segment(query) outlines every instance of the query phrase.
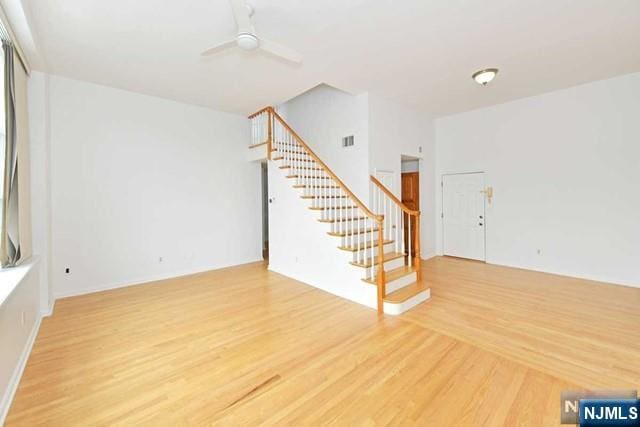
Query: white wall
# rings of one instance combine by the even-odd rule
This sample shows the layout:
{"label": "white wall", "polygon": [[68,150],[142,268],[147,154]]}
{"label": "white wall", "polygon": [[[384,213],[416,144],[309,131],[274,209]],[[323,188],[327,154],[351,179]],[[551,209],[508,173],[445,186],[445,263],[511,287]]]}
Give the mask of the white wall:
{"label": "white wall", "polygon": [[[636,73],[436,120],[437,160],[438,174],[477,171],[485,171],[487,185],[494,187],[494,201],[487,207],[486,232],[487,262],[624,284],[640,286],[640,119],[640,73]],[[442,223],[438,218],[438,250],[441,251]],[[441,193],[437,198],[440,213]]]}
{"label": "white wall", "polygon": [[49,77],[44,73],[32,72],[28,84],[29,141],[31,171],[31,214],[33,254],[39,257],[40,279],[40,304],[43,314],[50,314],[54,303],[53,293],[51,288],[49,255],[51,242],[51,216],[50,169],[49,120],[48,93]]}
{"label": "white wall", "polygon": [[404,173],[412,173],[419,172],[420,168],[420,162],[417,158],[416,160],[403,160],[401,164],[401,172]]}
{"label": "white wall", "polygon": [[[58,297],[228,266],[261,259],[260,190],[260,164],[245,161],[250,123],[243,117],[87,83],[51,76],[48,91],[50,129],[41,133],[48,135],[50,148],[51,274],[53,293]],[[46,99],[45,93],[34,94],[33,99]],[[64,274],[68,266],[71,274]]]}
{"label": "white wall", "polygon": [[[288,123],[365,204],[370,205],[370,174],[375,174],[376,170],[394,171],[395,175],[393,192],[400,195],[401,156],[406,155],[420,158],[421,186],[421,256],[426,259],[434,255],[436,243],[435,233],[435,138],[433,120],[426,114],[412,110],[375,94],[352,95],[326,85],[320,85],[279,106],[278,110]],[[341,138],[350,134],[355,134],[355,147],[341,148]]]}
{"label": "white wall", "polygon": [[0,284],[5,288],[10,285],[14,285],[13,290],[8,296],[0,292],[0,425],[7,413],[18,384],[40,324],[39,295],[39,266],[37,260],[32,259],[15,268],[0,271]]}
{"label": "white wall", "polygon": [[401,196],[401,160],[403,155],[419,158],[420,187],[421,235],[421,257],[425,259],[435,255],[435,193],[436,189],[435,168],[435,137],[433,121],[429,116],[423,113],[409,109],[392,101],[370,93],[369,98],[369,173],[375,176],[376,170],[390,171],[394,172],[394,186],[392,190],[397,196]]}
{"label": "white wall", "polygon": [[[368,94],[352,95],[326,85],[320,85],[278,106],[278,110],[285,120],[305,141],[310,147],[356,195],[365,203],[368,199],[368,147],[369,143],[368,112]],[[345,148],[341,147],[342,137],[354,134],[355,146]]]}
{"label": "white wall", "polygon": [[308,199],[301,199],[302,190],[292,188],[293,180],[285,178],[287,171],[278,168],[279,162],[269,161],[268,168],[269,197],[272,201],[269,205],[269,269],[337,295],[372,307],[376,306],[375,287],[365,284],[361,280],[364,276],[364,270],[349,264],[353,257],[351,253],[338,249],[340,238],[329,236],[330,224],[318,222],[320,212],[308,209],[311,203]]}

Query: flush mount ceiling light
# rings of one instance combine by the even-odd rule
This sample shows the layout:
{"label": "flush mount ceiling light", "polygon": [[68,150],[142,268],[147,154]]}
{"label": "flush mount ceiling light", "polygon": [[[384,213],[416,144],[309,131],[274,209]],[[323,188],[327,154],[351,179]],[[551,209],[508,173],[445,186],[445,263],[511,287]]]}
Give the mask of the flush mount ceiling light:
{"label": "flush mount ceiling light", "polygon": [[478,84],[485,86],[494,79],[498,72],[498,68],[489,68],[482,70],[478,71],[473,74],[472,77]]}

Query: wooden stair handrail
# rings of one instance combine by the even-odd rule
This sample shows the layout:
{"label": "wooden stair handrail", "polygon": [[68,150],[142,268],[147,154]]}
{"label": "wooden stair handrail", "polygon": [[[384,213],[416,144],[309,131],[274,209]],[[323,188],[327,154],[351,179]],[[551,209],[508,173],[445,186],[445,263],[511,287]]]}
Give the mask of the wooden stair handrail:
{"label": "wooden stair handrail", "polygon": [[276,120],[292,135],[308,154],[334,181],[350,198],[365,215],[378,223],[378,260],[376,276],[377,292],[377,310],[380,315],[384,314],[384,298],[386,295],[386,276],[384,268],[384,215],[379,215],[375,214],[362,202],[315,153],[304,141],[284,120],[275,110],[272,106],[268,106],[247,117],[251,119],[265,112],[268,112],[268,121],[267,130],[268,134],[267,145],[267,157],[271,161],[271,153],[274,142],[273,137],[274,130],[272,120]]}
{"label": "wooden stair handrail", "polygon": [[[420,242],[420,211],[410,209],[376,178],[372,175],[370,175],[371,181],[393,202],[401,208],[406,213],[410,216],[416,216],[415,225],[415,243],[414,252],[416,272],[418,282],[422,277],[421,267]],[[411,244],[411,240],[409,237],[409,245]]]}
{"label": "wooden stair handrail", "polygon": [[305,149],[308,153],[335,181],[350,197],[363,212],[370,218],[380,223],[383,221],[384,217],[381,215],[377,215],[370,211],[359,199],[337,176],[313,151],[304,141],[282,118],[272,107],[266,107],[280,123],[282,125],[288,130]]}
{"label": "wooden stair handrail", "polygon": [[376,178],[371,174],[370,178],[372,182],[376,185],[394,202],[405,212],[410,215],[420,215],[420,210],[414,210],[410,209],[403,203],[388,189]]}
{"label": "wooden stair handrail", "polygon": [[274,111],[273,107],[269,106],[267,106],[252,114],[248,116],[248,119],[251,119],[266,111],[270,111],[274,112]]}

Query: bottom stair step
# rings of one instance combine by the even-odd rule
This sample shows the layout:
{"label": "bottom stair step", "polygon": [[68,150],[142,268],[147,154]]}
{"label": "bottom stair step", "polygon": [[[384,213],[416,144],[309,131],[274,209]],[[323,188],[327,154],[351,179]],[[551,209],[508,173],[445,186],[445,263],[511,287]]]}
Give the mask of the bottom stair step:
{"label": "bottom stair step", "polygon": [[383,303],[384,307],[384,311],[386,314],[395,315],[401,314],[407,311],[430,298],[430,289],[424,282],[420,281],[421,282],[415,282],[387,295],[384,299]]}
{"label": "bottom stair step", "polygon": [[430,288],[423,282],[415,282],[398,290],[387,295],[384,299],[385,302],[394,303],[401,303],[422,292]]}

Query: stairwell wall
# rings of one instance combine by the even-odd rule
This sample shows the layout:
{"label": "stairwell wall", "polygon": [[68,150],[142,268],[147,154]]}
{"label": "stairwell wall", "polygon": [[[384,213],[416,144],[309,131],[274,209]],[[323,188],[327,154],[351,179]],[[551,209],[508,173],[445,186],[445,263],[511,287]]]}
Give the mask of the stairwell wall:
{"label": "stairwell wall", "polygon": [[[352,95],[329,86],[322,84],[278,106],[277,110],[285,120],[303,139],[309,146],[333,171],[365,204],[368,200],[369,140],[368,94]],[[350,147],[342,147],[342,138],[349,135],[354,135],[355,144]]]}
{"label": "stairwell wall", "polygon": [[401,199],[401,162],[402,156],[409,156],[419,159],[420,187],[421,235],[421,258],[426,259],[435,255],[436,236],[435,207],[436,182],[435,171],[435,132],[432,118],[424,113],[410,109],[376,94],[370,93],[368,98],[369,104],[369,172],[375,176],[377,171],[388,171],[394,173],[394,183],[392,191],[397,197]]}
{"label": "stairwell wall", "polygon": [[[320,85],[277,107],[277,111],[310,147],[365,204],[371,207],[372,196],[370,176],[380,170],[393,172],[395,179],[393,191],[399,196],[402,155],[420,159],[421,186],[421,257],[428,258],[435,254],[435,144],[433,120],[426,115],[370,93],[351,95],[325,85]],[[363,285],[364,270],[349,264],[351,254],[338,249],[340,239],[328,235],[329,225],[318,222],[318,212],[309,210],[310,201],[300,198],[301,191],[293,188],[294,181],[285,177],[286,171],[278,168],[279,162],[269,161],[269,232],[270,240],[269,269],[304,282],[313,286],[372,307],[376,305],[375,286]],[[355,146],[344,148],[341,144],[342,136],[355,135]]]}

